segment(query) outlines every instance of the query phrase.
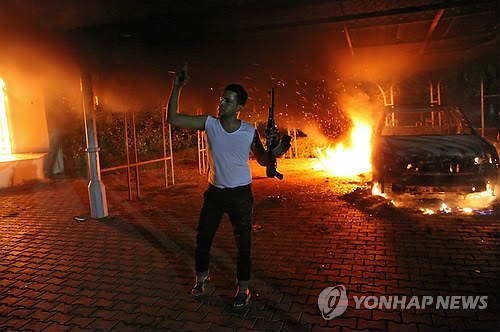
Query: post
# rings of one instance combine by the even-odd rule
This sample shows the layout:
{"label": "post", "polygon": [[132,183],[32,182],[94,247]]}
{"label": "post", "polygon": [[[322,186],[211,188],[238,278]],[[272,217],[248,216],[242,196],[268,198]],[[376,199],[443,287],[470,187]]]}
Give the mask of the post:
{"label": "post", "polygon": [[126,156],[127,168],[127,175],[128,193],[129,201],[132,201],[132,194],[131,181],[130,160],[129,146],[128,129],[128,125],[127,114],[128,113],[124,112],[124,125],[125,145]]}
{"label": "post", "polygon": [[440,86],[440,79],[437,83],[436,91],[435,91],[433,82],[431,79],[429,82],[430,90],[429,88],[430,94],[430,104],[432,105],[435,103],[437,103],[437,105],[441,105],[441,100],[440,91],[441,93]]}
{"label": "post", "polygon": [[99,157],[99,150],[97,136],[95,114],[95,108],[93,90],[90,70],[87,68],[81,68],[81,88],[83,103],[84,119],[86,136],[88,169],[89,178],[88,189],[90,203],[91,215],[92,218],[99,219],[108,216],[108,211],[105,188],[104,184],[101,180]]}
{"label": "post", "polygon": [[485,135],[485,125],[484,106],[484,81],[485,80],[481,79],[480,91],[481,101],[481,134],[483,138]]}
{"label": "post", "polygon": [[175,181],[174,164],[173,152],[172,135],[172,128],[171,124],[168,124],[168,129],[169,145],[170,157],[170,161],[172,176],[172,185],[175,185]]}
{"label": "post", "polygon": [[[170,164],[172,177],[172,185],[175,185],[174,159],[173,155],[172,136],[172,126],[166,122],[166,115],[168,111],[168,107],[166,105],[162,105],[162,120],[163,142],[164,156],[165,178],[165,186],[168,187],[168,183],[167,160],[170,160]],[[167,138],[169,147],[168,148],[169,155],[167,158]]]}
{"label": "post", "polygon": [[137,198],[141,198],[140,185],[139,164],[137,146],[137,137],[136,128],[135,111],[132,112],[132,117],[133,137],[134,150],[135,160],[135,168],[136,188],[136,192]]}
{"label": "post", "polygon": [[295,154],[295,158],[298,158],[299,154],[297,144],[297,130],[298,129],[294,128],[293,133],[294,149]]}
{"label": "post", "polygon": [[168,167],[167,162],[166,141],[166,132],[165,128],[166,124],[166,115],[167,109],[164,109],[163,104],[161,108],[162,129],[162,133],[163,151],[163,158],[164,164],[163,162],[164,169],[164,173],[165,187],[168,187]]}
{"label": "post", "polygon": [[393,106],[394,104],[394,94],[393,83],[391,83],[391,85],[389,88],[389,97],[390,99],[388,101],[386,94],[387,90],[386,92],[382,87],[382,86],[377,83],[375,83],[376,85],[379,89],[383,97],[384,101],[384,106]]}
{"label": "post", "polygon": [[[205,174],[207,171],[206,153],[206,149],[205,132],[198,129],[197,134],[197,142],[198,158],[199,174]],[[201,115],[202,111],[199,107],[197,110],[197,115]]]}

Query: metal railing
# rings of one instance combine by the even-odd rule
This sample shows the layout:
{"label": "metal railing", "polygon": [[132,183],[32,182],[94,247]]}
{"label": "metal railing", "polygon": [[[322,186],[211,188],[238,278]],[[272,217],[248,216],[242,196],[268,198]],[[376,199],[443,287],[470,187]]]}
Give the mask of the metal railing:
{"label": "metal railing", "polygon": [[128,130],[129,125],[128,123],[129,113],[124,113],[124,141],[126,156],[126,164],[107,168],[101,169],[101,173],[110,172],[125,169],[127,170],[127,178],[128,196],[129,200],[133,200],[132,187],[132,174],[131,169],[134,168],[135,178],[136,197],[141,198],[139,166],[156,163],[163,162],[165,184],[165,188],[169,186],[169,166],[170,168],[170,176],[171,184],[175,185],[175,179],[173,155],[172,142],[172,134],[171,125],[166,123],[166,115],[167,107],[162,104],[161,111],[161,118],[163,149],[163,157],[149,160],[139,161],[137,145],[136,119],[135,112],[131,112],[132,123],[131,125],[134,162],[131,162]]}

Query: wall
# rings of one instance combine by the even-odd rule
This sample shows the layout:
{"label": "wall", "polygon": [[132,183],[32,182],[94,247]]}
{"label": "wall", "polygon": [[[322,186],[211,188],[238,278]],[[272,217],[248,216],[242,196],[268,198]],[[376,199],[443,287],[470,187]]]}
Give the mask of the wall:
{"label": "wall", "polygon": [[49,141],[45,111],[44,98],[40,87],[30,83],[28,80],[24,80],[18,76],[15,80],[5,77],[8,101],[8,115],[11,132],[11,139],[12,153],[44,153],[49,151]]}

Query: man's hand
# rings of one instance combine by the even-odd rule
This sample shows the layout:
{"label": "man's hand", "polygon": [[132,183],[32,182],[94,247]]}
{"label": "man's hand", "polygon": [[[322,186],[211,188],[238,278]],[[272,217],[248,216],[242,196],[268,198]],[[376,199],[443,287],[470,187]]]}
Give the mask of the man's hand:
{"label": "man's hand", "polygon": [[275,127],[272,127],[268,130],[266,130],[266,142],[270,142],[271,148],[273,148],[279,143],[280,139],[280,134],[279,130]]}
{"label": "man's hand", "polygon": [[185,70],[183,70],[179,72],[176,72],[174,80],[174,86],[177,87],[183,87],[186,83],[189,77],[187,71]]}
{"label": "man's hand", "polygon": [[189,64],[185,63],[182,70],[177,72],[176,72],[174,80],[174,86],[180,88],[178,87],[182,87],[185,85],[189,78],[188,73],[188,65]]}

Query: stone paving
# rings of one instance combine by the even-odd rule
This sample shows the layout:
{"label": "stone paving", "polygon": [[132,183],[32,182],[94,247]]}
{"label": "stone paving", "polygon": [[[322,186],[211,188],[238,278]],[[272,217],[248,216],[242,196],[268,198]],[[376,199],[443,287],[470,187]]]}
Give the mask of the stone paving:
{"label": "stone paving", "polygon": [[[0,190],[0,331],[287,331],[500,331],[499,290],[499,215],[426,215],[389,207],[367,195],[367,181],[363,178],[343,180],[313,171],[308,160],[279,160],[280,170],[286,175],[283,181],[265,178],[263,169],[253,165],[255,205],[254,215],[252,300],[249,308],[235,312],[231,306],[235,288],[235,247],[230,222],[225,218],[214,241],[207,294],[202,300],[192,300],[189,293],[193,283],[193,243],[197,218],[206,181],[194,164],[176,164],[176,185],[164,188],[161,171],[141,171],[141,198],[129,202],[125,174],[104,175],[110,216],[99,220],[90,219],[86,184],[84,180],[62,179]],[[390,308],[374,306],[374,300],[383,297],[432,297],[435,303],[438,296],[487,296],[487,308],[464,309],[461,302],[454,304],[463,309],[438,309],[434,305]],[[324,319],[318,305],[318,297],[324,288],[344,285],[349,299],[347,311],[332,319]],[[356,310],[356,301],[362,296],[374,296]],[[86,216],[85,221],[76,221],[75,216]]]}

